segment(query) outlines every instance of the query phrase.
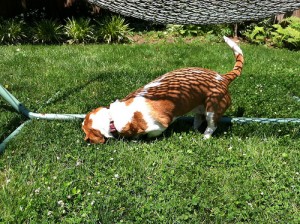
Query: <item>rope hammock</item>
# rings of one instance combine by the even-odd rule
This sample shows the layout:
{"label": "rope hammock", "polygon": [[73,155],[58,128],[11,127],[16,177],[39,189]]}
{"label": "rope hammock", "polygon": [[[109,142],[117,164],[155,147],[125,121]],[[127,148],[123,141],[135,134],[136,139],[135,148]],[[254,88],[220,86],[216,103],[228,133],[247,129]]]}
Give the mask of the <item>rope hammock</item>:
{"label": "rope hammock", "polygon": [[274,15],[292,11],[300,8],[300,0],[218,0],[87,0],[91,3],[100,7],[125,16],[132,17],[164,24],[210,24],[231,23],[235,23],[252,20],[257,20],[273,16]]}

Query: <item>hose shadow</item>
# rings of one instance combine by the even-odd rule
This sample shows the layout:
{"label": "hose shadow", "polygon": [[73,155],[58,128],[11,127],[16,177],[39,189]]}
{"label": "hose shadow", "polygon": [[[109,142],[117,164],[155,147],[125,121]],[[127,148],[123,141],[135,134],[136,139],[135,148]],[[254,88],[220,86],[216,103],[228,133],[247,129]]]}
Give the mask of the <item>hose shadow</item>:
{"label": "hose shadow", "polygon": [[4,131],[5,129],[5,132],[1,133],[0,134],[0,142],[2,142],[16,129],[27,120],[26,119],[24,116],[19,116],[17,117],[16,117],[10,120],[3,128]]}

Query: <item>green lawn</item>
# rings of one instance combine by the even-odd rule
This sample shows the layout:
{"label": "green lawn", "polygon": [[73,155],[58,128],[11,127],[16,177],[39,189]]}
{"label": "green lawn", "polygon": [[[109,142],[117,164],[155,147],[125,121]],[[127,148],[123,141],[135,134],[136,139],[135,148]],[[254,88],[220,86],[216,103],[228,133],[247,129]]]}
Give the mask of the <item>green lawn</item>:
{"label": "green lawn", "polygon": [[[0,158],[0,223],[243,223],[300,223],[300,127],[295,124],[235,124],[230,127],[221,125],[214,138],[204,141],[201,134],[192,131],[189,122],[178,120],[160,139],[149,141],[110,140],[106,145],[90,145],[84,142],[79,121],[39,121],[30,122],[10,143]],[[225,44],[199,43],[187,43],[141,45],[11,46],[0,46],[0,82],[32,111],[52,113],[85,113],[98,106],[108,104],[132,91],[158,76],[179,67],[196,66],[209,68],[224,73],[232,69],[234,62],[232,51]],[[300,52],[295,52],[242,44],[246,62],[242,76],[233,82],[230,87],[233,103],[226,116],[300,118],[300,102],[293,97],[300,97]],[[0,98],[0,135],[1,141],[25,120]]]}

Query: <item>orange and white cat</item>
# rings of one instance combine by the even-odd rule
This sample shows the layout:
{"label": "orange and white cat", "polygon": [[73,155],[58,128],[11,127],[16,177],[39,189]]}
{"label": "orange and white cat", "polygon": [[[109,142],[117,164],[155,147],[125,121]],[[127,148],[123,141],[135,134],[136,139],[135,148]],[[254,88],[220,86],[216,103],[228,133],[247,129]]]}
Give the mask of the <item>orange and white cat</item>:
{"label": "orange and white cat", "polygon": [[227,37],[224,37],[225,42],[231,47],[234,53],[236,60],[233,70],[223,75],[218,74],[217,72],[202,68],[194,67],[185,68],[172,71],[165,74],[139,89],[131,93],[122,100],[118,100],[106,107],[100,107],[87,114],[82,124],[82,128],[86,135],[85,140],[94,143],[104,143],[108,138],[112,138],[116,136],[129,137],[138,137],[145,134],[149,137],[155,137],[159,135],[177,118],[191,111],[195,113],[194,122],[194,129],[197,130],[205,118],[207,122],[207,127],[204,133],[204,138],[209,138],[216,129],[219,120],[231,103],[231,99],[228,90],[228,86],[235,78],[241,74],[244,60],[242,51],[237,44]]}

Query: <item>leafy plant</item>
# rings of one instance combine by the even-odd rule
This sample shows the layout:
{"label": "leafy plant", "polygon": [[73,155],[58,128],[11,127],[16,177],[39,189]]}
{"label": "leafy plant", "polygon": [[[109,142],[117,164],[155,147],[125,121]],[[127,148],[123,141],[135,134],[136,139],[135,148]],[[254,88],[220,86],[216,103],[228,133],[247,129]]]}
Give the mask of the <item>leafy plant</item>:
{"label": "leafy plant", "polygon": [[166,27],[166,31],[169,33],[176,35],[180,35],[183,31],[184,26],[182,25],[172,24],[168,24]]}
{"label": "leafy plant", "polygon": [[272,24],[273,26],[273,21],[270,19],[266,19],[259,22],[254,23],[254,22],[244,26],[244,28],[241,28],[240,32],[245,38],[247,40],[251,43],[260,44],[265,44],[269,40],[271,31],[273,29]]}
{"label": "leafy plant", "polygon": [[0,43],[9,44],[14,44],[21,43],[22,41],[26,36],[24,31],[24,27],[25,23],[21,20],[11,19],[7,19],[9,20],[2,20],[2,22],[0,24]]}
{"label": "leafy plant", "polygon": [[33,41],[36,42],[45,43],[49,44],[50,43],[57,43],[61,41],[64,34],[63,31],[63,26],[58,23],[57,21],[53,20],[41,20],[43,21],[36,22],[34,28],[32,29],[33,35]]}
{"label": "leafy plant", "polygon": [[267,33],[264,27],[259,26],[255,26],[253,30],[249,30],[244,33],[244,34],[248,41],[253,42],[251,43],[261,44],[265,43],[267,37]]}
{"label": "leafy plant", "polygon": [[167,32],[176,36],[181,36],[185,37],[190,36],[204,36],[206,40],[214,40],[212,41],[218,40],[219,37],[226,36],[230,36],[234,33],[233,32],[232,28],[228,25],[178,25],[167,25]]}
{"label": "leafy plant", "polygon": [[70,38],[67,42],[71,44],[76,43],[86,43],[91,41],[94,39],[93,34],[93,26],[89,18],[81,18],[77,19],[73,18],[68,18],[65,27],[65,34]]}
{"label": "leafy plant", "polygon": [[289,17],[291,18],[284,19],[281,24],[276,24],[272,26],[275,28],[275,31],[271,33],[272,35],[272,41],[275,46],[280,47],[284,47],[300,49],[300,18],[294,17]]}
{"label": "leafy plant", "polygon": [[198,36],[199,34],[203,34],[203,31],[202,31],[200,26],[194,25],[174,25],[175,27],[178,26],[174,31],[176,31],[182,36]]}
{"label": "leafy plant", "polygon": [[168,25],[167,26],[167,32],[168,32],[175,35],[176,36],[185,36],[183,37],[190,36],[197,36],[204,33],[202,31],[200,26],[196,25],[176,25],[170,24]]}
{"label": "leafy plant", "polygon": [[224,24],[226,25],[215,25],[215,29],[214,31],[217,35],[221,37],[226,36],[233,36],[234,32],[233,30],[233,26],[228,24]]}
{"label": "leafy plant", "polygon": [[107,43],[111,43],[114,42],[119,43],[128,42],[129,40],[128,35],[131,30],[129,27],[129,24],[125,22],[125,19],[119,16],[114,16],[110,17],[106,17],[104,20],[95,22],[99,25],[98,30],[96,33],[97,39],[101,40]]}
{"label": "leafy plant", "polygon": [[270,20],[265,20],[259,23],[255,24],[250,24],[247,30],[243,34],[246,38],[246,39],[252,43],[261,44],[269,44],[280,48],[285,47],[293,49],[300,49],[300,18],[294,17],[290,17],[285,19],[279,24],[271,24]]}

